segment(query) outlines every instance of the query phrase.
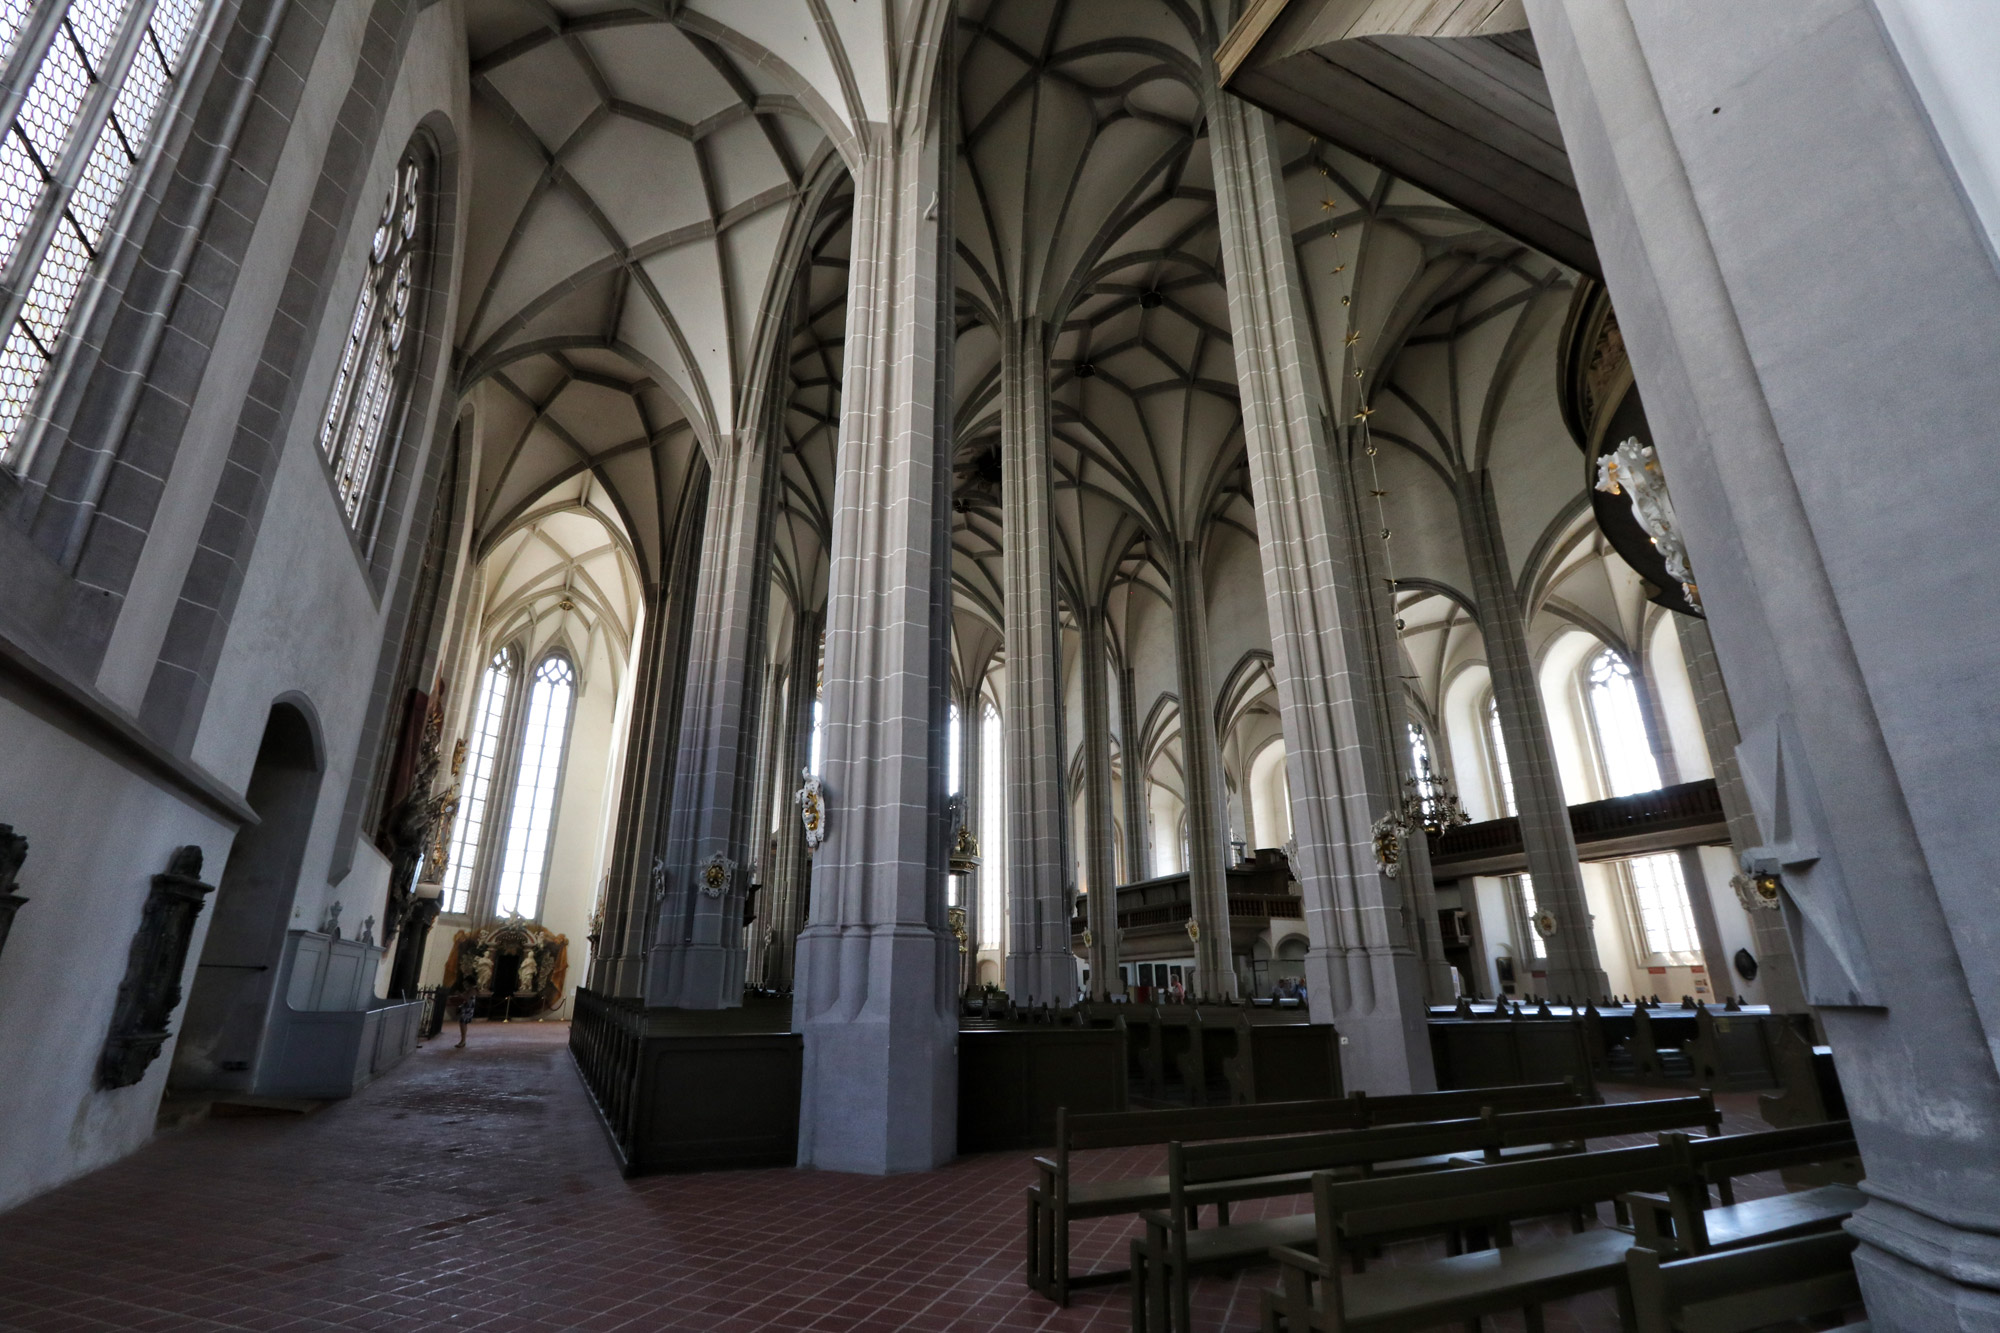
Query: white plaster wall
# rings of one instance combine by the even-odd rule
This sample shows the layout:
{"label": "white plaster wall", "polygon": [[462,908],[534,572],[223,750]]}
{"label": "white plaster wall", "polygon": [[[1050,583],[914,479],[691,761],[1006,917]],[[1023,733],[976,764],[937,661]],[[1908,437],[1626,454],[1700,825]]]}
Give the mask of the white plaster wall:
{"label": "white plaster wall", "polygon": [[1644,969],[1636,965],[1633,959],[1623,889],[1616,882],[1610,867],[1603,863],[1582,863],[1581,872],[1588,909],[1592,916],[1591,927],[1601,966],[1614,993],[1629,994],[1643,985]]}
{"label": "white plaster wall", "polygon": [[1584,729],[1575,682],[1579,665],[1602,647],[1594,637],[1578,632],[1564,634],[1551,643],[1537,670],[1552,747],[1556,757],[1566,803],[1575,804],[1598,800],[1604,795],[1598,774],[1593,742]]}
{"label": "white plaster wall", "polygon": [[[204,849],[204,877],[212,884],[220,874],[234,835],[230,825],[120,764],[74,735],[24,710],[8,692],[0,692],[0,812],[31,842],[17,890],[30,900],[17,913],[0,968],[0,1103],[0,1210],[118,1158],[148,1140],[173,1056],[171,1040],[138,1085],[112,1091],[95,1090],[95,1069],[151,880],[178,846],[193,844]],[[183,991],[190,986],[209,914],[203,911],[183,976]]]}
{"label": "white plaster wall", "polygon": [[[95,1092],[93,1073],[150,880],[179,844],[200,845],[210,882],[221,875],[234,836],[228,825],[124,767],[90,744],[0,697],[0,787],[6,818],[31,839],[22,887],[31,900],[18,917],[0,972],[0,1068],[26,1075],[0,1080],[0,1123],[9,1127],[0,1160],[0,1208],[115,1159],[148,1139],[172,1058],[171,1040],[138,1086]],[[387,865],[369,848],[337,889],[324,881],[387,615],[367,586],[317,455],[313,435],[360,271],[357,250],[330,296],[292,431],[272,475],[269,501],[193,748],[193,758],[238,791],[248,782],[273,699],[292,691],[311,701],[329,749],[293,920],[315,925],[324,902],[341,897],[350,929],[380,910]],[[114,704],[138,708],[206,513],[320,165],[328,129],[348,88],[368,6],[336,6],[189,423],[185,440],[97,681]],[[456,111],[465,80],[460,7],[444,2],[418,18],[354,227],[365,236],[396,159],[419,119],[434,110]],[[429,449],[433,403],[418,403],[406,449]],[[185,993],[205,942],[211,899],[190,943]],[[448,329],[450,309],[433,314]]]}
{"label": "white plaster wall", "polygon": [[1471,881],[1470,905],[1477,915],[1484,947],[1483,963],[1485,968],[1483,988],[1487,995],[1500,995],[1498,975],[1494,960],[1506,956],[1516,959],[1516,992],[1520,993],[1528,980],[1531,952],[1524,941],[1518,941],[1505,881],[1492,877],[1474,877]]}
{"label": "white plaster wall", "polygon": [[1677,632],[1672,624],[1663,620],[1653,632],[1647,655],[1648,682],[1656,694],[1666,725],[1666,741],[1670,745],[1679,781],[1685,783],[1713,777],[1713,769]]}

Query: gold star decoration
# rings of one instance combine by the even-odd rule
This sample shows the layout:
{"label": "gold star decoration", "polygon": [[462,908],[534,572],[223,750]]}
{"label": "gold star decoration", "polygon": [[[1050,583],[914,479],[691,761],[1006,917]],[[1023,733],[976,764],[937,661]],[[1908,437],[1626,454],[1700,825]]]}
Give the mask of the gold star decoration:
{"label": "gold star decoration", "polygon": [[1358,421],[1365,421],[1374,414],[1375,410],[1372,406],[1367,405],[1363,405],[1354,413],[1354,419]]}
{"label": "gold star decoration", "polygon": [[1385,497],[1391,492],[1383,489],[1371,489],[1370,494],[1377,498]]}
{"label": "gold star decoration", "polygon": [[1353,377],[1358,380],[1364,378],[1364,373],[1362,368],[1357,366],[1353,372]]}
{"label": "gold star decoration", "polygon": [[1352,347],[1358,344],[1361,340],[1361,336],[1358,331],[1351,331],[1346,334],[1344,342],[1346,346]]}
{"label": "gold star decoration", "polygon": [[1351,298],[1348,294],[1341,297],[1341,303],[1343,306],[1347,306],[1351,304]]}
{"label": "gold star decoration", "polygon": [[1337,275],[1343,272],[1347,266],[1344,262],[1342,264],[1335,266],[1331,271],[1332,275]]}

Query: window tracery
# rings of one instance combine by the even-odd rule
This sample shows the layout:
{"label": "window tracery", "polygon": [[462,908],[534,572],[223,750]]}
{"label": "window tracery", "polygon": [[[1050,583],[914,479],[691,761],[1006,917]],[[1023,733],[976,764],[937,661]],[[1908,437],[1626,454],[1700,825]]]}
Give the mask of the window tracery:
{"label": "window tracery", "polygon": [[1489,696],[1486,709],[1488,750],[1491,761],[1494,789],[1498,799],[1500,817],[1510,817],[1518,814],[1512,777],[1496,698]]}
{"label": "window tracery", "polygon": [[450,843],[450,855],[443,891],[443,911],[456,914],[469,911],[477,858],[487,826],[515,666],[511,649],[503,648],[496,652],[483,673],[473,715],[473,735],[469,750],[463,790]]}
{"label": "window tracery", "polygon": [[534,918],[538,913],[546,878],[559,779],[568,739],[568,725],[576,682],[575,669],[567,657],[553,654],[544,659],[534,674],[517,754],[514,788],[510,804],[509,827],[495,893],[495,912]]}
{"label": "window tracery", "polygon": [[425,182],[422,160],[414,151],[401,161],[372,237],[367,268],[320,431],[320,447],[329,464],[342,511],[351,527],[366,528],[374,510],[370,502],[388,431],[403,403],[419,340],[411,335],[415,315]]}
{"label": "window tracery", "polygon": [[1587,673],[1587,695],[1609,796],[1624,796],[1658,789],[1661,785],[1659,769],[1645,723],[1642,706],[1629,664],[1608,647],[1591,661]]}
{"label": "window tracery", "polygon": [[1679,855],[1669,852],[1630,859],[1623,864],[1646,950],[1655,957],[1691,957],[1699,954],[1701,948]]}
{"label": "window tracery", "polygon": [[184,68],[186,47],[203,10],[199,0],[62,0],[38,10],[29,0],[0,0],[0,88],[22,90],[0,99],[9,121],[0,136],[0,316],[9,332],[0,348],[0,460],[15,461],[31,407],[57,355],[87,280],[105,252],[110,224],[154,135],[161,106]]}

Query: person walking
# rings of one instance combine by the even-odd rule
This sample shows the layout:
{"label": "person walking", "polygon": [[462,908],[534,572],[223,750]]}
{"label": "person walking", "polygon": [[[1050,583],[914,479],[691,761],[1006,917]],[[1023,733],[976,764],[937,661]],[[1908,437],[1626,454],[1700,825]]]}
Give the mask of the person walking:
{"label": "person walking", "polygon": [[464,986],[455,997],[456,1015],[460,1031],[460,1037],[454,1049],[465,1047],[470,1023],[476,1015],[477,990]]}

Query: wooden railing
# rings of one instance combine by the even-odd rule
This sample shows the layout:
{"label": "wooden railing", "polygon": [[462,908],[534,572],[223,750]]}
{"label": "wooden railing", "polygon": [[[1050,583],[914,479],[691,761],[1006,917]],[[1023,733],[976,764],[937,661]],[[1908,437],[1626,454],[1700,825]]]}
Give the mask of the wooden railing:
{"label": "wooden railing", "polygon": [[[1705,779],[1627,796],[1569,806],[1568,812],[1574,837],[1580,850],[1599,844],[1646,835],[1722,826],[1726,822],[1714,779]],[[1511,817],[1462,825],[1429,839],[1433,867],[1446,870],[1454,863],[1523,855],[1524,847],[1519,818]]]}
{"label": "wooden railing", "polygon": [[[1302,899],[1292,890],[1288,866],[1281,852],[1266,850],[1258,853],[1258,860],[1228,869],[1227,890],[1230,917],[1244,919],[1303,919]],[[1118,886],[1118,923],[1121,929],[1173,926],[1192,918],[1190,877],[1184,872]],[[1080,935],[1087,924],[1087,896],[1081,896],[1072,923],[1072,935]]]}
{"label": "wooden railing", "polygon": [[606,1124],[623,1158],[631,1158],[635,1139],[642,1029],[642,1008],[639,1000],[602,996],[587,988],[576,988],[569,1044],[583,1079],[597,1103]]}

